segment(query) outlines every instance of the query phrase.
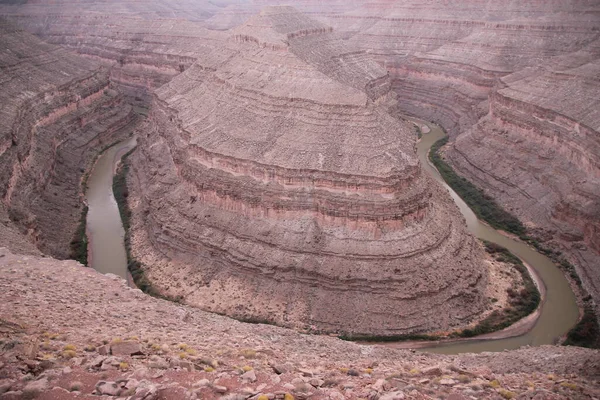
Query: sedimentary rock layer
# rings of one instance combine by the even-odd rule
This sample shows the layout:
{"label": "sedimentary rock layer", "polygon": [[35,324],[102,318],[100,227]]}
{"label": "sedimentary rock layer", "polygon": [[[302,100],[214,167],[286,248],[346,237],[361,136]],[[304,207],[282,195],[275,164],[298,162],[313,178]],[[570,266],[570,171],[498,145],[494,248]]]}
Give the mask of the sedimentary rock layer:
{"label": "sedimentary rock layer", "polygon": [[71,54],[65,50],[42,42],[31,34],[22,31],[0,19],[0,34],[3,45],[0,51],[0,102],[3,106],[0,121],[0,193],[3,207],[15,227],[43,252],[62,258],[69,255],[69,245],[81,215],[81,178],[99,149],[122,135],[136,120],[130,106],[123,104],[121,95],[110,87],[107,73],[91,62]]}
{"label": "sedimentary rock layer", "polygon": [[[187,2],[174,5],[168,2],[86,2],[69,5],[40,2],[23,6],[3,6],[2,12],[45,39],[68,47],[110,67],[111,80],[132,97],[149,98],[150,93],[198,61],[189,72],[189,79],[198,79],[203,90],[190,91],[178,79],[161,91],[154,119],[171,118],[184,126],[203,113],[213,112],[206,107],[199,110],[184,103],[213,94],[216,115],[225,116],[225,128],[214,122],[214,133],[237,123],[226,119],[240,108],[254,108],[255,115],[268,116],[293,97],[299,109],[307,108],[302,101],[330,106],[343,96],[345,107],[332,113],[341,121],[358,118],[352,108],[361,103],[377,102],[380,110],[396,108],[441,123],[454,139],[464,133],[466,137],[447,153],[460,172],[470,177],[531,225],[545,230],[544,238],[570,237],[570,242],[556,242],[582,265],[597,264],[596,197],[593,187],[595,163],[595,132],[584,119],[594,111],[583,104],[595,105],[594,42],[598,36],[598,4],[593,1],[504,2],[464,1],[339,1],[331,2],[299,1],[294,4],[320,21],[301,22],[295,17],[285,29],[273,29],[260,18],[251,17],[261,6],[278,2],[269,0],[237,3]],[[278,158],[268,148],[230,155],[217,163],[228,165],[227,173],[253,176],[250,185],[257,179],[266,181],[263,165],[279,162],[295,164],[272,172],[275,181],[300,180],[299,187],[307,184],[291,172],[301,163],[283,149]],[[321,196],[310,209],[305,201],[266,202],[270,206],[306,211],[339,209],[344,218],[363,218],[349,206]],[[236,135],[210,151],[199,140],[198,164],[212,166],[208,161],[230,144],[247,145]],[[544,138],[544,154],[539,158],[533,132],[562,132],[555,144]],[[330,79],[324,86],[331,98],[314,98],[315,70]],[[347,191],[347,178],[322,176],[315,187],[339,184]],[[273,60],[272,50],[292,72],[286,73],[264,66]],[[360,184],[386,192],[390,183],[364,180],[360,172]],[[297,116],[286,109],[276,122],[267,122],[280,128]],[[370,56],[389,72],[389,77],[364,64]],[[169,150],[186,147],[193,133],[178,146],[172,138],[165,145]],[[247,123],[247,131],[265,132],[262,121]],[[313,154],[309,148],[304,154],[308,167],[315,171]],[[287,85],[303,94],[294,96],[277,89]],[[221,104],[227,100],[217,93],[225,93],[233,99],[231,110]],[[221,65],[234,62],[241,66],[222,73]],[[592,282],[592,267],[584,267],[583,279]],[[498,183],[489,168],[499,168],[503,184]],[[493,153],[494,164],[489,164],[488,140],[497,151]],[[344,167],[343,161],[322,166],[333,170]],[[506,130],[511,139],[498,140],[496,132]],[[574,135],[564,133],[577,126],[582,133]],[[389,87],[399,96],[390,102]],[[286,138],[289,149],[299,140]],[[255,204],[264,200],[256,194],[251,196]],[[181,157],[185,150],[173,152],[172,158]],[[547,104],[565,104],[566,111]],[[200,26],[231,31],[208,31]],[[549,178],[542,170],[557,172]],[[241,201],[250,201],[247,196],[236,195]],[[207,129],[206,137],[213,134],[213,127]],[[114,8],[110,19],[107,4]],[[264,153],[271,158],[260,163]],[[539,116],[528,118],[523,111]],[[172,16],[164,12],[173,6]],[[232,193],[228,187],[218,193]],[[374,214],[387,219],[385,212]],[[536,96],[520,96],[531,91]],[[179,159],[172,165],[184,165]]]}
{"label": "sedimentary rock layer", "polygon": [[490,112],[479,123],[459,137],[448,153],[449,157],[462,173],[468,176],[497,197],[502,204],[528,223],[538,236],[554,246],[570,253],[588,290],[596,299],[600,299],[600,273],[597,267],[600,249],[600,121],[598,93],[600,93],[600,54],[597,42],[584,50],[565,57],[558,57],[549,67],[529,68],[503,78],[499,86],[490,97]]}
{"label": "sedimentary rock layer", "polygon": [[237,317],[320,331],[374,334],[393,334],[451,328],[472,320],[485,306],[482,290],[488,282],[479,247],[465,229],[463,219],[447,194],[421,172],[414,150],[415,136],[411,128],[387,112],[395,103],[386,71],[359,51],[346,47],[328,28],[286,7],[268,8],[231,33],[230,39],[217,51],[203,54],[190,68],[156,91],[156,99],[137,152],[133,155],[130,202],[134,206],[133,253],[144,263],[149,279],[158,289],[205,309]]}

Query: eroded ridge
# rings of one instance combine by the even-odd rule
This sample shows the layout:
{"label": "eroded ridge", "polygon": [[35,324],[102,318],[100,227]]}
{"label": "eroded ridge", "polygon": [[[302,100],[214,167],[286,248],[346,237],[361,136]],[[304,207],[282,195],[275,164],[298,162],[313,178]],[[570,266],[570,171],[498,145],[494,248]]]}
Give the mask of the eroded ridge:
{"label": "eroded ridge", "polygon": [[[482,311],[486,300],[482,292],[488,281],[480,247],[467,232],[460,214],[448,195],[422,173],[414,150],[414,130],[387,112],[396,106],[387,72],[363,53],[349,50],[329,29],[288,7],[269,8],[235,31],[218,51],[203,53],[192,66],[156,91],[154,105],[140,139],[140,149],[133,155],[130,200],[133,207],[133,255],[143,262],[149,280],[160,290],[201,308],[242,318],[319,331],[373,334],[393,334],[445,329],[467,323]],[[240,31],[249,36],[260,40],[240,40]],[[253,37],[254,26],[262,27]]]}

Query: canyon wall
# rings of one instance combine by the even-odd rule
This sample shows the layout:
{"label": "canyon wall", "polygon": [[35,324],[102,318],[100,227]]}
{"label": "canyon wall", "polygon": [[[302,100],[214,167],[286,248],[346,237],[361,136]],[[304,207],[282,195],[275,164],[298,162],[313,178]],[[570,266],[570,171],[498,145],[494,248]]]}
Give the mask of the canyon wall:
{"label": "canyon wall", "polygon": [[482,292],[488,281],[479,244],[467,233],[462,216],[447,194],[421,171],[414,149],[416,137],[412,128],[387,112],[397,104],[386,71],[363,54],[345,45],[325,26],[287,7],[268,8],[233,31],[217,51],[202,54],[192,66],[155,92],[155,102],[131,162],[129,203],[133,206],[132,254],[144,264],[147,277],[158,290],[204,309],[237,317],[315,331],[372,334],[399,334],[457,327],[472,321],[488,303]]}
{"label": "canyon wall", "polygon": [[[277,107],[289,101],[299,103],[297,108],[341,102],[344,107],[373,107],[378,110],[400,110],[442,124],[456,143],[447,150],[447,158],[459,171],[520,217],[540,239],[561,250],[577,266],[587,288],[599,302],[598,249],[597,146],[598,126],[593,124],[597,102],[597,69],[600,9],[593,0],[529,2],[446,1],[296,1],[295,5],[314,19],[305,26],[286,31],[252,17],[263,7],[280,1],[257,1],[185,2],[152,1],[67,3],[42,1],[18,6],[0,6],[0,12],[15,23],[53,43],[69,48],[106,67],[110,78],[131,103],[146,107],[153,99],[153,91],[160,87],[148,130],[162,136],[158,128],[171,132],[172,124],[183,125],[206,112],[231,118],[221,103],[208,102],[217,108],[197,110],[186,102],[223,92],[232,95],[232,104],[249,104],[261,118]],[[240,164],[234,154],[217,162],[229,166],[225,173],[281,183],[290,180],[300,187],[308,183],[289,171],[256,172],[266,165],[248,156],[241,157],[252,162]],[[178,174],[165,180],[190,180],[188,168],[179,169],[193,133],[183,134],[183,144],[165,138],[164,146]],[[310,207],[285,199],[284,206],[272,201],[267,205],[309,212],[339,208],[326,197],[321,197]],[[196,162],[215,173],[211,160],[219,153],[200,144]],[[348,194],[346,178],[319,176],[315,188],[340,185]],[[264,124],[284,127],[302,113],[293,109],[276,121]],[[240,58],[254,60],[245,70],[230,67],[226,75],[220,68]],[[236,201],[220,208],[246,209],[244,196],[235,193]],[[363,218],[340,202],[340,214],[345,218]],[[311,87],[316,80],[317,72],[330,80],[321,88]],[[360,182],[376,192],[389,185],[368,181]],[[207,89],[192,96],[190,79]],[[211,120],[206,136],[225,129]],[[230,196],[233,189],[215,188],[211,180],[210,190]],[[262,125],[246,124],[254,132],[264,132]],[[331,97],[310,97],[325,88]],[[384,70],[367,67],[373,58]],[[275,72],[288,65],[294,73]],[[190,297],[172,284],[168,289]],[[269,69],[263,63],[282,63]],[[282,158],[293,158],[289,152],[282,152]],[[265,200],[253,194],[255,204]],[[311,75],[299,80],[300,71]],[[236,137],[230,143],[245,143]],[[286,94],[278,86],[291,88]],[[140,171],[139,182],[147,182]],[[255,206],[247,212],[256,216]],[[345,118],[356,119],[353,111]]]}
{"label": "canyon wall", "polygon": [[131,131],[137,118],[131,107],[123,102],[123,97],[111,87],[106,70],[59,47],[47,44],[0,18],[0,34],[3,45],[0,51],[0,102],[2,106],[2,116],[0,124],[0,194],[4,228],[19,232],[21,246],[35,252],[33,244],[43,252],[59,258],[69,257],[70,244],[82,214],[82,177],[89,168],[99,149]]}
{"label": "canyon wall", "polygon": [[[367,1],[327,4],[310,1],[298,1],[297,7],[334,28],[352,46],[368,53],[390,72],[392,89],[398,94],[399,108],[404,112],[441,124],[456,142],[447,152],[448,159],[459,172],[474,182],[526,223],[535,238],[565,255],[575,265],[585,287],[598,303],[600,299],[600,283],[598,234],[600,201],[598,197],[598,128],[597,119],[598,75],[598,40],[600,33],[600,5],[590,0],[533,2],[501,1]],[[218,14],[210,19],[213,29],[231,28],[247,16],[238,10],[239,17],[222,18]],[[243,6],[247,10],[268,2],[257,1]]]}
{"label": "canyon wall", "polygon": [[528,68],[503,78],[490,96],[489,113],[473,127],[460,135],[446,154],[460,172],[494,195],[503,206],[520,217],[538,237],[552,247],[567,254],[569,259],[577,266],[585,287],[596,300],[600,299],[600,271],[598,267],[600,248],[600,103],[598,95],[600,91],[600,42],[596,41],[585,49],[556,59],[544,66]]}

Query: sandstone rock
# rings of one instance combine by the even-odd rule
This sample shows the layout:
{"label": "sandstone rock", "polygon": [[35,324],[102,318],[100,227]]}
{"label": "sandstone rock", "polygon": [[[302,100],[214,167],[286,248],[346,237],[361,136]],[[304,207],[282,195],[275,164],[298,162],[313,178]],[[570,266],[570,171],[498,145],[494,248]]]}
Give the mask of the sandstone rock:
{"label": "sandstone rock", "polygon": [[135,393],[130,400],[154,400],[158,399],[159,395],[159,390],[160,390],[159,386],[150,382],[146,380],[141,380],[137,385]]}
{"label": "sandstone rock", "polygon": [[92,368],[97,368],[101,367],[104,362],[107,358],[106,356],[97,356],[88,362],[86,365]]}
{"label": "sandstone rock", "polygon": [[442,379],[438,382],[442,385],[449,386],[452,386],[456,384],[456,381],[452,379],[446,378]]}
{"label": "sandstone rock", "polygon": [[47,378],[44,378],[37,380],[27,383],[23,389],[23,394],[26,396],[32,396],[34,397],[47,390],[50,388],[50,384]]}
{"label": "sandstone rock", "polygon": [[195,370],[194,364],[190,361],[184,360],[171,360],[170,363],[170,367],[173,368],[179,368],[191,371]]}
{"label": "sandstone rock", "polygon": [[325,381],[322,379],[317,378],[313,378],[309,380],[309,384],[316,388],[317,388],[321,387],[324,383]]}
{"label": "sandstone rock", "polygon": [[120,382],[98,381],[95,386],[95,393],[99,395],[118,396],[123,392],[124,382]]}
{"label": "sandstone rock", "polygon": [[210,385],[210,381],[207,379],[201,379],[193,384],[194,387],[205,387]]}
{"label": "sandstone rock", "polygon": [[380,392],[381,392],[385,390],[389,390],[391,386],[387,380],[383,379],[379,379],[371,386],[375,391]]}
{"label": "sandstone rock", "polygon": [[241,375],[241,377],[240,377],[243,381],[254,382],[257,380],[256,373],[255,374],[254,370],[250,370]]}
{"label": "sandstone rock", "polygon": [[[20,391],[11,391],[7,392],[4,392],[6,393],[0,395],[0,399],[9,400],[20,400],[23,398],[24,392]],[[31,395],[26,395],[29,396]]]}
{"label": "sandstone rock", "polygon": [[110,354],[117,356],[124,356],[141,355],[143,354],[141,346],[138,342],[132,341],[121,341],[123,342],[112,343],[110,346]]}
{"label": "sandstone rock", "polygon": [[219,385],[213,385],[212,387],[215,392],[220,393],[226,393],[228,389],[227,387]]}
{"label": "sandstone rock", "polygon": [[160,369],[168,369],[170,364],[164,359],[161,357],[154,355],[150,357],[150,361],[147,365],[151,368]]}
{"label": "sandstone rock", "polygon": [[10,391],[11,388],[13,383],[12,382],[12,381],[6,379],[1,381],[0,382],[0,395],[6,392]]}
{"label": "sandstone rock", "polygon": [[444,373],[443,372],[440,367],[431,367],[422,371],[422,372],[424,375],[435,376],[440,376]]}
{"label": "sandstone rock", "polygon": [[459,393],[452,393],[445,399],[450,400],[467,400],[467,398],[461,394]]}
{"label": "sandstone rock", "polygon": [[233,393],[222,397],[222,399],[227,400],[244,400],[248,398],[249,397],[245,394],[240,394],[242,393],[233,394]]}
{"label": "sandstone rock", "polygon": [[271,366],[274,371],[278,374],[283,374],[287,372],[288,372],[289,369],[283,364],[272,364]]}
{"label": "sandstone rock", "polygon": [[307,369],[301,368],[299,368],[298,371],[299,372],[304,376],[307,377],[311,377],[313,376],[313,372]]}

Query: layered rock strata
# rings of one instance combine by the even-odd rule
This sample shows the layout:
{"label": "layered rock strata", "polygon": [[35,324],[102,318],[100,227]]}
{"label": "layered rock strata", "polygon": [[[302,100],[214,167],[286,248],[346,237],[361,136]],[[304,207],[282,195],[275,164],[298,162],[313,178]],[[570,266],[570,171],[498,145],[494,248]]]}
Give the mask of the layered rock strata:
{"label": "layered rock strata", "polygon": [[319,331],[371,334],[395,334],[451,328],[471,321],[484,307],[487,276],[479,246],[466,231],[461,215],[446,193],[421,171],[414,150],[414,131],[386,111],[395,105],[387,72],[360,52],[350,51],[326,27],[286,7],[269,8],[232,32],[230,38],[219,51],[203,54],[195,64],[156,91],[156,100],[133,160],[130,201],[133,206],[133,255],[143,262],[147,276],[158,289],[202,308],[236,317]]}
{"label": "layered rock strata", "polygon": [[[600,56],[598,41],[584,50],[555,60],[550,67],[529,68],[501,79],[501,83],[490,97],[489,114],[471,129],[459,136],[447,154],[460,171],[496,197],[502,204],[528,223],[536,235],[554,247],[569,252],[586,287],[596,300],[600,300],[600,272],[597,268],[600,250],[600,123],[598,92],[600,94]],[[509,147],[519,151],[499,151]]]}
{"label": "layered rock strata", "polygon": [[[379,1],[328,2],[298,1],[297,6],[318,19],[303,28],[273,33],[266,25],[267,38],[260,37],[260,20],[243,25],[257,9],[277,1],[221,3],[220,8],[209,2],[179,3],[175,6],[167,2],[116,2],[108,24],[108,12],[105,2],[85,2],[69,6],[40,2],[23,6],[2,6],[2,12],[45,39],[71,48],[110,67],[111,79],[132,97],[150,98],[150,90],[159,87],[200,59],[199,64],[214,69],[241,46],[268,44],[281,51],[289,53],[340,84],[365,92],[370,100],[381,99],[383,109],[398,106],[404,111],[441,123],[453,138],[466,131],[464,142],[447,153],[458,170],[472,179],[533,226],[546,238],[570,237],[557,244],[581,265],[594,265],[597,255],[594,216],[596,204],[594,190],[584,185],[583,194],[568,195],[570,185],[539,177],[535,169],[556,168],[553,161],[544,165],[548,157],[534,157],[532,146],[528,152],[532,157],[515,156],[523,138],[515,136],[503,145],[515,146],[515,151],[493,153],[508,179],[500,185],[485,162],[491,151],[485,149],[488,134],[507,129],[506,120],[523,118],[513,111],[520,108],[535,112],[539,104],[522,97],[512,111],[501,110],[516,92],[533,90],[539,98],[556,89],[559,98],[577,112],[566,117],[574,124],[587,125],[581,119],[588,111],[580,104],[570,104],[574,92],[549,85],[533,83],[538,89],[527,87],[534,76],[559,73],[558,81],[575,83],[585,99],[594,98],[593,74],[564,72],[577,67],[545,68],[561,58],[577,60],[587,56],[586,65],[598,57],[588,50],[597,38],[598,15],[597,2],[589,1],[502,4],[473,0],[457,2],[425,2],[417,0],[401,2]],[[569,135],[562,135],[561,152],[564,163],[557,179],[566,182],[580,182],[594,161],[584,168],[575,158],[586,159],[595,147],[591,134],[572,140]],[[359,77],[366,52],[388,70],[391,78]],[[555,129],[534,118],[527,124],[538,132]],[[388,102],[386,94],[389,85],[398,95],[398,103]],[[323,40],[332,50],[339,58],[320,54]],[[532,199],[526,182],[536,182],[535,196],[542,196],[543,200]],[[507,173],[515,158],[519,158],[520,173]],[[592,267],[584,267],[588,272],[580,271],[585,281],[591,282]],[[201,25],[214,29],[233,29],[229,32],[213,32],[203,29]],[[360,66],[351,74],[346,72],[348,65]],[[371,82],[374,90],[364,90],[366,82]],[[241,43],[223,45],[228,38]],[[460,145],[464,154],[472,154],[469,158],[457,153]],[[334,32],[321,32],[329,26],[335,27]],[[572,173],[568,163],[579,164]],[[484,173],[476,169],[483,165],[488,168]],[[526,133],[515,128],[513,135]],[[339,38],[346,39],[342,50]],[[157,16],[175,18],[156,20]],[[521,80],[521,73],[531,76]],[[498,124],[498,114],[505,122]]]}
{"label": "layered rock strata", "polygon": [[92,62],[80,58],[61,48],[43,43],[37,38],[16,28],[4,20],[0,20],[0,35],[3,46],[0,50],[0,102],[3,106],[0,121],[0,194],[3,210],[12,222],[4,224],[12,230],[17,229],[33,244],[45,253],[61,258],[69,256],[69,245],[82,213],[81,186],[82,175],[89,167],[99,149],[131,131],[137,117],[116,90],[111,89],[107,73]]}

